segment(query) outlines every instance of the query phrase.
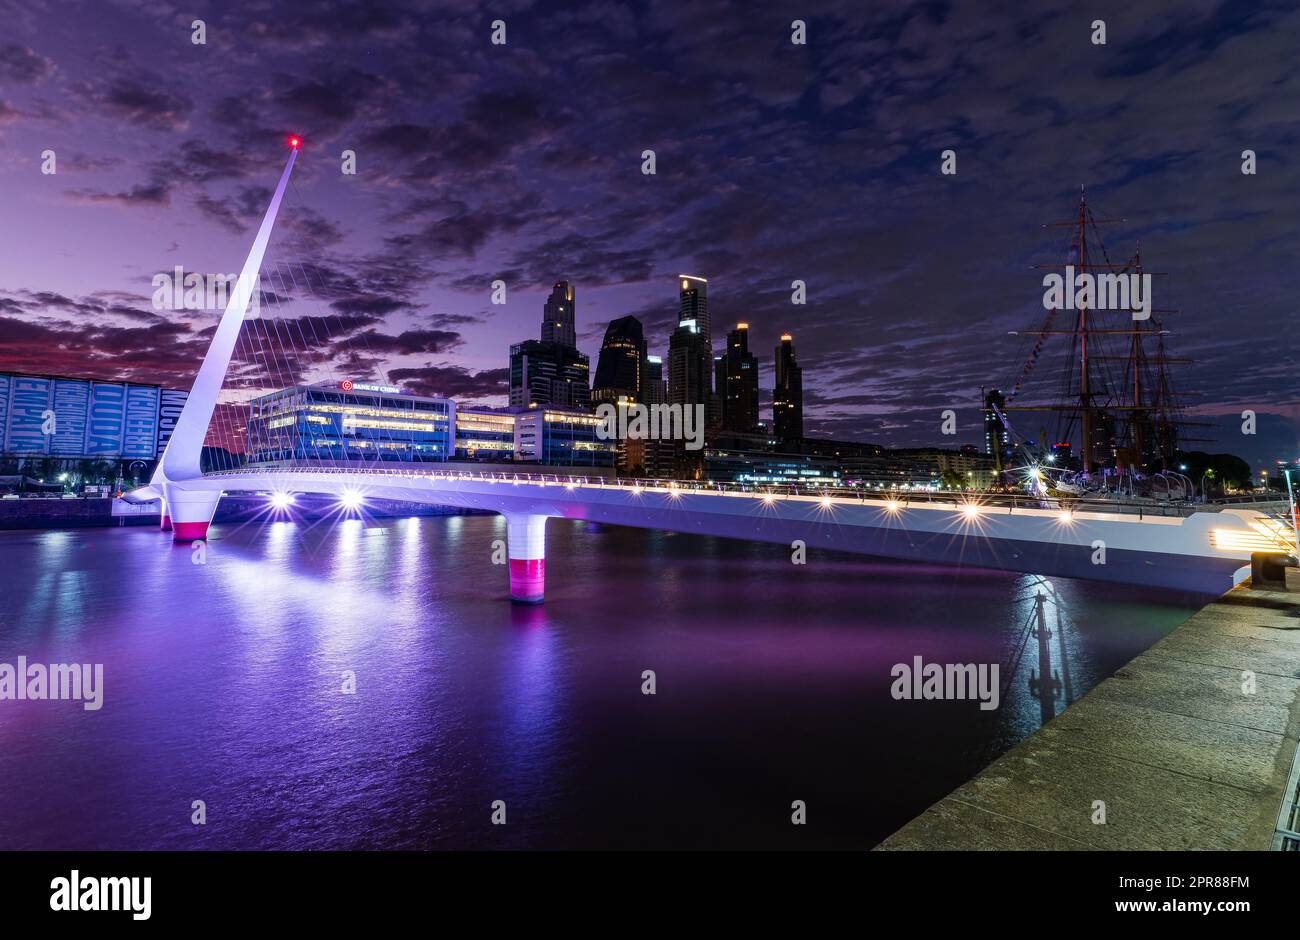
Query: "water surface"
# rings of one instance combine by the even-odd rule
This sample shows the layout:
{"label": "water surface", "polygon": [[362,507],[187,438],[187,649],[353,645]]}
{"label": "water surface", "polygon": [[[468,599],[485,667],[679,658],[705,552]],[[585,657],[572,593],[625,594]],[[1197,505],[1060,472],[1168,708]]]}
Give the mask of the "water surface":
{"label": "water surface", "polygon": [[[160,532],[145,528],[0,533],[0,660],[104,663],[104,706],[93,713],[72,702],[0,702],[0,849],[277,848],[868,848],[934,802],[1189,616],[1201,598],[1123,586],[887,562],[812,551],[802,567],[780,546],[554,521],[548,525],[547,604],[525,609],[508,604],[505,568],[492,565],[493,540],[506,537],[499,516],[215,525],[203,564]],[[974,701],[896,701],[890,695],[892,665],[923,661],[1001,663],[1004,691],[997,711],[981,711]],[[1062,680],[1059,694],[1035,698],[1028,683],[1045,661]],[[1054,598],[1044,609],[1050,636],[1034,636],[1035,592]],[[807,826],[790,825],[793,800],[807,803]],[[490,824],[495,800],[506,801],[506,826]],[[206,802],[206,826],[190,823],[194,800]],[[656,695],[641,694],[646,669],[655,672]],[[356,693],[343,694],[344,673],[355,674]]]}

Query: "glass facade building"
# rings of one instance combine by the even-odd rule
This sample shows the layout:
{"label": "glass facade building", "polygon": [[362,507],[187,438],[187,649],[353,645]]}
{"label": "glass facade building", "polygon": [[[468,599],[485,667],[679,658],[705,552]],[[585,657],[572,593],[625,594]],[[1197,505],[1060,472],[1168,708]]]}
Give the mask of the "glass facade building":
{"label": "glass facade building", "polygon": [[188,393],[137,383],[109,382],[69,377],[0,372],[0,456],[153,461],[165,447]]}
{"label": "glass facade building", "polygon": [[248,450],[250,461],[316,460],[381,462],[386,461],[446,461],[451,454],[456,405],[451,400],[410,395],[394,387],[344,381],[289,388],[254,399],[249,405]]}
{"label": "glass facade building", "polygon": [[515,460],[550,465],[610,467],[615,463],[616,440],[601,440],[597,434],[602,422],[592,414],[552,408],[543,408],[516,414]]}
{"label": "glass facade building", "polygon": [[455,413],[455,458],[459,460],[472,460],[498,462],[513,461],[515,456],[516,415],[508,412],[457,409]]}

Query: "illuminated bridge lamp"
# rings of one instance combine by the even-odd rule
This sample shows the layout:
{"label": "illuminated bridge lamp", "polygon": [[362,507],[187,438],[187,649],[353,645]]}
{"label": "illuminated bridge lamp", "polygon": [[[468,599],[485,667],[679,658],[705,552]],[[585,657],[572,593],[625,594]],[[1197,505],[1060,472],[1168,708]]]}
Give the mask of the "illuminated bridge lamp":
{"label": "illuminated bridge lamp", "polygon": [[276,492],[271,495],[270,499],[270,503],[273,508],[280,511],[286,510],[294,504],[294,498],[292,494],[284,492]]}
{"label": "illuminated bridge lamp", "polygon": [[1073,516],[1071,511],[1067,509],[1060,511],[1059,518],[1060,524],[1069,525],[1073,523]]}
{"label": "illuminated bridge lamp", "polygon": [[979,506],[974,503],[967,503],[962,506],[961,511],[967,519],[973,519],[979,515]]}
{"label": "illuminated bridge lamp", "polygon": [[827,496],[823,496],[821,499],[821,503],[824,508],[830,508],[832,502],[831,497]]}
{"label": "illuminated bridge lamp", "polygon": [[355,491],[346,491],[340,497],[339,504],[344,510],[350,512],[359,510],[362,506],[364,502],[362,495]]}
{"label": "illuminated bridge lamp", "polygon": [[898,501],[894,499],[891,499],[886,502],[886,508],[890,513],[899,511],[899,505]]}

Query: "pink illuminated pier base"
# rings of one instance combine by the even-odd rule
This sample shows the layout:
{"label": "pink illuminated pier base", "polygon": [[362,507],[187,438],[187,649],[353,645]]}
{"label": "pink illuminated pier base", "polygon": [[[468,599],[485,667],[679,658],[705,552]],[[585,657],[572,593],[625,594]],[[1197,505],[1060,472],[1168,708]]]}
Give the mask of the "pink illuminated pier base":
{"label": "pink illuminated pier base", "polygon": [[524,604],[541,604],[544,598],[545,572],[545,525],[547,517],[542,515],[523,515],[507,514],[507,541],[509,565],[510,595],[512,602]]}

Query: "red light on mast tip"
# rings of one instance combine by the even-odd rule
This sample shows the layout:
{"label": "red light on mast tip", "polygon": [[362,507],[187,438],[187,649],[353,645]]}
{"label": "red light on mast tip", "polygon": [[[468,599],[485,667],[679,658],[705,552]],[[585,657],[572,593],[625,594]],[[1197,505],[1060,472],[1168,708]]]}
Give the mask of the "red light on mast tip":
{"label": "red light on mast tip", "polygon": [[301,146],[301,138],[295,134],[289,137],[288,143],[291,149],[298,150]]}

